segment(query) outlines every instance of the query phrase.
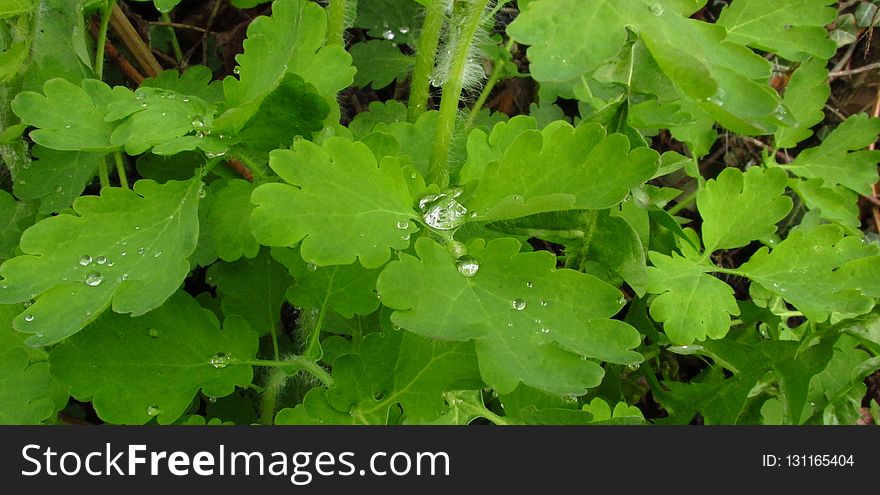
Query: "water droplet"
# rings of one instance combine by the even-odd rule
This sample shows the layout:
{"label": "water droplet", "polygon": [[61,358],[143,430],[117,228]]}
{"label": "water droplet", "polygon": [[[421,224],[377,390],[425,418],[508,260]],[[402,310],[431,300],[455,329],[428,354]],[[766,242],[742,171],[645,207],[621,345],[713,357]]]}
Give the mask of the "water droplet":
{"label": "water droplet", "polygon": [[160,331],[154,328],[150,328],[148,331],[148,333],[149,337],[154,338],[158,338],[160,335]]}
{"label": "water droplet", "polygon": [[211,357],[210,362],[212,366],[218,369],[224,368],[228,365],[230,361],[230,357],[225,353],[221,352]]}
{"label": "water droplet", "polygon": [[103,281],[103,276],[98,272],[93,271],[87,274],[85,278],[85,283],[90,286],[93,287],[99,286]]}
{"label": "water droplet", "polygon": [[27,314],[26,316],[25,314],[24,320],[27,322],[31,322],[33,321],[35,317],[31,314]]}
{"label": "water droplet", "polygon": [[123,273],[120,278],[121,281],[125,281],[129,279],[129,274],[127,273]]}
{"label": "water droplet", "polygon": [[93,262],[92,257],[88,255],[83,255],[79,260],[79,264],[82,266],[87,266]]}
{"label": "water droplet", "polygon": [[401,239],[404,241],[409,241],[411,237],[411,234],[408,233],[403,235],[402,234]]}
{"label": "water droplet", "polygon": [[476,275],[479,270],[480,266],[478,262],[474,259],[465,259],[458,262],[457,265],[458,271],[464,276],[470,278]]}
{"label": "water droplet", "polygon": [[141,229],[141,226],[140,225],[136,225],[135,228],[136,231]]}
{"label": "water droplet", "polygon": [[34,304],[34,301],[30,300],[28,300],[22,303],[22,304],[24,308],[27,308]]}
{"label": "water droplet", "polygon": [[640,367],[640,365],[638,364],[631,364],[626,366],[629,371],[637,371]]}
{"label": "water droplet", "polygon": [[152,417],[156,416],[161,413],[161,410],[155,405],[151,405],[147,407],[147,414]]}
{"label": "water droplet", "polygon": [[211,397],[207,400],[209,400],[209,403],[213,404],[217,402],[218,400],[218,398],[216,397]]}
{"label": "water droplet", "polygon": [[240,66],[236,66],[235,68],[234,66],[233,72],[235,75],[239,75],[241,71]]}
{"label": "water droplet", "polygon": [[626,303],[626,299],[624,297],[620,297],[622,298],[619,298],[617,302],[618,302],[619,305],[625,305]]}
{"label": "water droplet", "polygon": [[95,261],[96,261],[97,264],[102,265],[106,264],[108,260],[107,259],[106,257],[102,256],[98,256]]}
{"label": "water droplet", "polygon": [[145,248],[142,246],[137,249],[137,253],[140,255],[144,255],[145,251]]}
{"label": "water droplet", "polygon": [[651,12],[654,16],[659,16],[663,14],[664,12],[664,8],[662,4],[658,3],[654,3],[649,6],[650,13]]}
{"label": "water droplet", "polygon": [[527,288],[531,288],[533,287],[533,283],[531,282],[526,282],[526,286]]}
{"label": "water droplet", "polygon": [[546,327],[542,327],[540,331],[541,331],[542,334],[546,334],[545,335],[550,333],[550,329]]}
{"label": "water droplet", "polygon": [[540,303],[542,307],[548,307],[550,303],[545,300],[541,300]]}
{"label": "water droplet", "polygon": [[426,224],[435,229],[440,230],[451,230],[456,228],[463,223],[468,210],[452,197],[442,193],[440,194],[427,196],[421,199],[419,203],[419,207],[422,212]]}
{"label": "water droplet", "polygon": [[402,221],[398,221],[396,225],[398,229],[403,230],[405,230],[409,228],[409,222],[406,220],[400,220]]}
{"label": "water droplet", "polygon": [[190,98],[189,97],[186,97],[182,98],[182,100],[185,104],[186,103],[190,102]]}
{"label": "water droplet", "polygon": [[407,34],[410,30],[411,29],[407,26],[402,26],[399,28],[399,32],[402,34]]}
{"label": "water droplet", "polygon": [[313,272],[317,270],[317,265],[314,263],[308,263],[306,266],[307,270]]}
{"label": "water droplet", "polygon": [[525,309],[527,304],[524,300],[520,299],[516,299],[512,301],[512,306],[515,310],[520,311]]}
{"label": "water droplet", "polygon": [[192,121],[191,123],[192,127],[197,129],[202,128],[206,125],[205,124],[204,120],[200,117],[195,117]]}
{"label": "water droplet", "polygon": [[392,40],[395,38],[395,34],[390,30],[387,30],[383,32],[383,38],[387,40]]}
{"label": "water droplet", "polygon": [[71,129],[72,125],[71,127],[71,124],[67,124],[66,126],[65,124],[65,129]]}
{"label": "water droplet", "polygon": [[157,250],[153,253],[153,257],[156,258],[160,257],[162,255],[162,251],[161,250]]}
{"label": "water droplet", "polygon": [[167,116],[167,112],[162,112],[161,115],[162,117],[166,117]]}
{"label": "water droplet", "polygon": [[124,256],[123,257],[127,255],[127,252],[126,251],[122,251],[120,254],[120,256]]}

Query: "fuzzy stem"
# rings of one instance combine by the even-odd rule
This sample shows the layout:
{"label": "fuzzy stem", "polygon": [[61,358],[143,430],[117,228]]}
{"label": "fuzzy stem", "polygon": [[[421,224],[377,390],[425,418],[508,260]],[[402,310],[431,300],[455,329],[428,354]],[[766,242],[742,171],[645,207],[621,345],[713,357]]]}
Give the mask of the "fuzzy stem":
{"label": "fuzzy stem", "polygon": [[[499,80],[504,69],[504,58],[500,57],[495,62],[494,69],[482,91],[478,99],[471,110],[464,127],[465,130],[469,130],[474,124],[479,113]],[[505,45],[505,49],[508,54],[516,42],[512,37]]]}
{"label": "fuzzy stem", "polygon": [[99,28],[99,33],[97,39],[95,59],[95,72],[96,78],[100,80],[103,79],[104,59],[104,55],[108,28],[112,9],[116,3],[116,0],[108,0],[106,3],[104,8],[101,13],[101,20]]}
{"label": "fuzzy stem", "polygon": [[458,115],[459,104],[463,88],[465,71],[468,63],[469,53],[476,33],[481,23],[484,19],[484,12],[490,0],[476,0],[468,6],[454,53],[447,81],[444,85],[439,117],[432,156],[431,166],[428,176],[429,182],[444,187],[448,186],[449,174],[447,167],[448,158]]}
{"label": "fuzzy stem", "polygon": [[121,152],[115,152],[114,155],[117,173],[119,177],[120,186],[127,189],[129,185],[124,165],[122,154]]}
{"label": "fuzzy stem", "polygon": [[307,359],[301,356],[290,356],[281,361],[265,360],[258,359],[252,360],[235,360],[234,364],[242,364],[254,366],[263,366],[265,367],[287,369],[287,374],[293,374],[298,370],[302,370],[311,374],[320,380],[325,387],[331,387],[334,381],[330,374],[315,362]]}
{"label": "fuzzy stem", "polygon": [[326,43],[329,45],[345,45],[346,16],[348,7],[348,0],[331,0],[328,7],[328,25]]}
{"label": "fuzzy stem", "polygon": [[416,52],[416,60],[412,77],[409,104],[409,122],[415,122],[420,116],[426,112],[430,89],[430,80],[434,65],[440,37],[445,18],[442,1],[438,0],[427,10]]}
{"label": "fuzzy stem", "polygon": [[281,390],[288,379],[288,375],[281,367],[272,371],[269,379],[265,387],[261,397],[261,406],[260,423],[266,425],[272,425],[274,422],[275,411],[277,407],[278,397]]}
{"label": "fuzzy stem", "polygon": [[169,24],[168,29],[171,35],[171,43],[178,65],[180,65],[184,58],[184,56],[178,39],[176,35],[175,29],[172,25],[173,23],[170,16],[167,12],[162,12],[160,15],[163,22]]}

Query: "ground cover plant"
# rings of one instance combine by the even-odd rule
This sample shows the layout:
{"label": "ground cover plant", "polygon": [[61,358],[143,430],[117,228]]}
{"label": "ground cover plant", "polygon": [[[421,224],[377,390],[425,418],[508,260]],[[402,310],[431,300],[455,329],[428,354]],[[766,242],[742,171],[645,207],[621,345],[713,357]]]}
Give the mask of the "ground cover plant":
{"label": "ground cover plant", "polygon": [[880,279],[878,140],[878,2],[817,0],[275,0],[188,1],[0,0],[0,423],[239,424],[865,424],[879,421]]}

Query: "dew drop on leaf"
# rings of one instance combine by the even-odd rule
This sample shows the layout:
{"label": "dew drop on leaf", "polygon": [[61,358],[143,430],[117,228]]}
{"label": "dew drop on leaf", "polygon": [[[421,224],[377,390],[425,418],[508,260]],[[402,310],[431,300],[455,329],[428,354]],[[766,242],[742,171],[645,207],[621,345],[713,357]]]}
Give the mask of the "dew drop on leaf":
{"label": "dew drop on leaf", "polygon": [[32,322],[34,319],[34,315],[30,314],[26,314],[28,315],[25,315],[24,320],[27,322]]}
{"label": "dew drop on leaf", "polygon": [[405,230],[409,228],[409,222],[406,220],[400,220],[402,221],[398,221],[396,225],[398,229],[403,230]]}
{"label": "dew drop on leaf", "polygon": [[527,304],[526,303],[523,299],[514,299],[512,302],[512,306],[515,310],[520,311],[524,310],[525,309]]}
{"label": "dew drop on leaf", "polygon": [[226,353],[220,352],[211,357],[210,362],[212,366],[218,369],[224,368],[228,365],[230,361],[230,357]]}
{"label": "dew drop on leaf", "polygon": [[155,405],[151,405],[147,407],[147,414],[152,417],[156,416],[161,413],[160,409]]}
{"label": "dew drop on leaf", "polygon": [[311,262],[306,265],[307,270],[313,272],[317,270],[317,266],[315,263],[311,263]]}
{"label": "dew drop on leaf", "polygon": [[95,260],[97,264],[102,265],[106,264],[108,260],[107,259],[106,257],[102,256],[98,256]]}
{"label": "dew drop on leaf", "polygon": [[157,250],[153,253],[153,257],[156,258],[160,257],[162,255],[162,251],[161,250]]}
{"label": "dew drop on leaf", "polygon": [[79,260],[79,264],[82,266],[87,266],[92,263],[92,257],[88,255],[83,255]]}
{"label": "dew drop on leaf", "polygon": [[144,255],[145,251],[145,248],[142,246],[137,249],[137,253],[140,255]]}
{"label": "dew drop on leaf", "polygon": [[103,281],[103,276],[98,272],[94,271],[87,274],[85,278],[85,283],[90,286],[95,287],[100,285]]}
{"label": "dew drop on leaf", "polygon": [[426,224],[437,230],[451,230],[456,228],[462,224],[468,212],[467,208],[460,204],[456,199],[445,194],[441,193],[442,194],[430,195],[420,199],[419,206]]}
{"label": "dew drop on leaf", "polygon": [[479,270],[480,266],[476,260],[472,259],[465,259],[458,262],[457,265],[458,271],[464,276],[469,278],[475,276]]}
{"label": "dew drop on leaf", "polygon": [[387,40],[392,40],[395,38],[395,34],[390,30],[385,30],[383,33],[383,38]]}
{"label": "dew drop on leaf", "polygon": [[662,4],[658,3],[654,3],[649,6],[650,13],[651,12],[654,16],[659,16],[663,14],[664,12],[664,8]]}
{"label": "dew drop on leaf", "polygon": [[196,129],[202,128],[206,125],[205,124],[204,120],[200,117],[196,117],[192,120],[191,124],[193,128],[198,128]]}
{"label": "dew drop on leaf", "polygon": [[160,335],[160,331],[154,328],[150,328],[148,331],[148,333],[149,337],[154,338],[158,338]]}

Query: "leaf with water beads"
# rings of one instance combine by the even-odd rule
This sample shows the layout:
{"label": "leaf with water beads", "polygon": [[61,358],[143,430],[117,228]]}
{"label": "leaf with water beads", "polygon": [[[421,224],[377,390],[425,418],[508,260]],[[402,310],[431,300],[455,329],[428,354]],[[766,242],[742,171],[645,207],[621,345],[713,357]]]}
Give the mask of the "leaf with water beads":
{"label": "leaf with water beads", "polygon": [[223,397],[233,392],[236,386],[244,387],[250,384],[253,377],[252,367],[236,361],[252,361],[258,349],[258,337],[239,316],[227,317],[221,330],[215,315],[200,307],[192,297],[179,291],[156,310],[136,318],[109,313],[99,319],[85,331],[74,336],[52,350],[49,357],[53,377],[71,388],[71,393],[81,400],[91,400],[99,417],[108,423],[143,424],[156,417],[160,424],[170,424],[183,414],[200,389],[209,397]]}
{"label": "leaf with water beads", "polygon": [[261,244],[276,247],[291,247],[302,241],[300,251],[304,259],[319,266],[349,264],[358,259],[365,268],[377,268],[390,258],[392,249],[405,249],[410,245],[410,234],[419,229],[412,220],[418,216],[413,207],[413,200],[397,159],[387,157],[379,163],[365,144],[332,137],[321,146],[305,141],[295,143],[293,150],[274,150],[270,156],[270,166],[285,182],[260,185],[253,193],[252,200],[256,207],[249,221],[256,237]]}
{"label": "leaf with water beads", "polygon": [[624,364],[635,364],[642,361],[642,355],[631,350],[640,343],[638,332],[627,324],[609,318],[618,312],[625,301],[618,290],[592,276],[566,269],[555,269],[555,256],[547,252],[519,253],[520,243],[510,238],[495,239],[484,245],[479,241],[469,246],[467,263],[479,263],[478,270],[461,267],[448,251],[432,240],[421,238],[416,243],[417,257],[400,253],[400,260],[390,263],[380,275],[377,286],[384,305],[396,310],[392,317],[393,323],[418,334],[434,338],[475,341],[482,376],[485,382],[501,393],[512,391],[519,382],[558,394],[580,394],[602,382],[603,371],[592,359]]}
{"label": "leaf with water beads", "polygon": [[20,302],[36,299],[36,303],[20,314],[13,323],[17,331],[34,334],[27,341],[29,345],[38,346],[55,343],[77,332],[112,305],[114,312],[141,315],[159,306],[176,290],[189,271],[187,259],[195,248],[198,235],[197,207],[201,181],[197,178],[186,182],[170,181],[163,185],[147,180],[138,181],[133,189],[105,188],[100,196],[82,196],[73,203],[74,214],[64,214],[42,220],[23,234],[20,249],[25,253],[0,265],[0,304]]}
{"label": "leaf with water beads", "polygon": [[856,315],[867,313],[875,305],[875,298],[880,297],[880,248],[875,244],[868,244],[859,236],[845,236],[842,227],[827,224],[808,230],[795,230],[782,242],[771,251],[765,247],[758,250],[740,269],[747,277],[786,300],[813,322],[822,322],[833,313]]}
{"label": "leaf with water beads", "polygon": [[252,258],[258,254],[260,247],[248,224],[248,219],[254,207],[250,200],[255,185],[247,181],[239,179],[220,179],[214,181],[203,190],[199,208],[199,216],[200,236],[194,259],[199,265],[208,266],[219,258],[226,262],[233,262],[243,257]]}
{"label": "leaf with water beads", "polygon": [[44,213],[59,212],[69,207],[94,177],[100,164],[105,158],[105,154],[74,151],[58,151],[36,145],[31,151],[36,160],[32,161],[28,167],[21,170],[16,174],[15,195],[22,199],[40,199],[39,212]]}

